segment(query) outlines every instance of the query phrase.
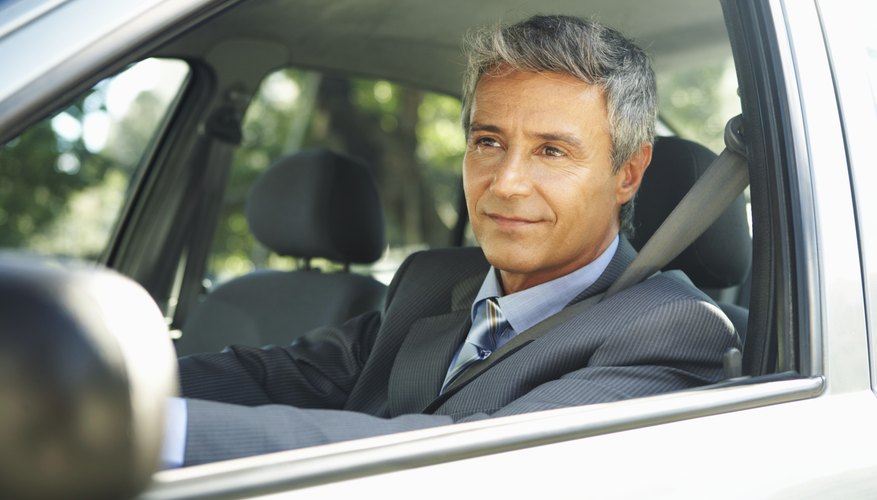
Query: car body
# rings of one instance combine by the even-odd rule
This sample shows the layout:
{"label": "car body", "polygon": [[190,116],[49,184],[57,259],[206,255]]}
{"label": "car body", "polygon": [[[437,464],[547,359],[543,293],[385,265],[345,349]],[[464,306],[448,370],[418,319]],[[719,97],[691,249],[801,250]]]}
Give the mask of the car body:
{"label": "car body", "polygon": [[[140,283],[172,321],[187,257],[208,255],[185,253],[213,236],[176,224],[193,204],[222,196],[235,147],[235,128],[209,128],[227,117],[239,124],[261,82],[276,69],[291,66],[338,74],[389,80],[453,96],[459,94],[462,61],[458,41],[466,30],[500,20],[520,19],[538,10],[594,16],[634,37],[652,54],[658,76],[694,62],[733,57],[744,122],[751,182],[753,261],[748,331],[741,376],[706,388],[633,400],[549,411],[366,439],[155,473],[142,498],[294,496],[305,498],[336,498],[342,495],[441,498],[464,490],[467,495],[626,498],[869,498],[877,495],[877,429],[877,357],[877,202],[865,190],[877,180],[870,147],[877,122],[877,42],[865,29],[877,14],[866,2],[763,0],[708,2],[673,0],[646,3],[633,1],[468,2],[265,0],[180,0],[168,1],[34,0],[0,5],[0,144],[14,144],[17,137],[103,80],[141,59],[155,57],[182,60],[188,67],[136,162],[108,236],[85,256]],[[192,162],[207,140],[221,162]],[[216,224],[220,205],[208,205],[207,219]],[[456,228],[455,244],[463,244],[463,229]],[[1,180],[17,187],[18,177]]]}

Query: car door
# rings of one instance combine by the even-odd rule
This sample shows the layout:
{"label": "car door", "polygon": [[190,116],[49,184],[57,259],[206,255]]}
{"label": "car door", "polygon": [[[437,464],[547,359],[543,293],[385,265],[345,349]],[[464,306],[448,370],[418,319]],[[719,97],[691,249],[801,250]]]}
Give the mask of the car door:
{"label": "car door", "polygon": [[[615,403],[569,408],[406,433],[158,473],[143,498],[215,497],[252,497],[293,494],[300,497],[335,498],[345,495],[444,498],[451,496],[493,496],[725,498],[827,496],[846,498],[877,492],[877,460],[870,451],[877,443],[873,425],[877,413],[869,348],[869,317],[874,318],[873,205],[862,193],[871,177],[863,134],[872,118],[855,119],[859,98],[849,102],[845,73],[833,41],[839,23],[825,3],[772,0],[727,2],[723,4],[740,86],[752,184],[754,259],[749,331],[743,366],[746,377],[695,390]],[[152,49],[226,7],[226,2],[103,2],[82,0],[59,3],[23,30],[1,23],[0,59],[26,69],[4,79],[0,92],[0,143],[5,143],[35,119],[144,55],[168,55]],[[199,184],[189,167],[218,147],[219,157],[228,157],[228,147],[200,135],[207,110],[236,102],[231,79],[217,84],[209,72],[193,64],[188,117],[171,123],[148,164],[177,167],[142,183],[143,190],[127,209],[104,261],[144,284],[158,301],[169,300],[187,243],[184,232],[172,224]],[[57,38],[58,25],[94,15],[94,23],[73,26],[64,39]],[[283,7],[315,8],[316,3],[291,1]],[[26,57],[16,53],[24,43],[35,45]],[[306,62],[317,65],[322,55],[314,52]],[[550,6],[580,12],[562,1]],[[273,64],[267,54],[261,66]]]}

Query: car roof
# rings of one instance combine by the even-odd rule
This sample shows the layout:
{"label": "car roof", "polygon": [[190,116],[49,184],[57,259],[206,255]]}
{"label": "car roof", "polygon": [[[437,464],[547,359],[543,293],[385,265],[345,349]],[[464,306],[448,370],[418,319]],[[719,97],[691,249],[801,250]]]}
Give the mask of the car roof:
{"label": "car roof", "polygon": [[244,2],[178,38],[154,54],[199,59],[229,40],[249,40],[272,44],[275,50],[284,52],[286,64],[332,72],[386,78],[450,94],[458,94],[464,62],[460,52],[461,41],[466,32],[476,27],[499,22],[513,22],[540,13],[561,13],[593,18],[618,29],[635,40],[651,54],[658,72],[694,59],[730,55],[719,1],[667,0],[649,3],[652,8],[644,9],[641,0],[554,0],[539,2],[538,8],[528,1],[491,0],[474,2],[462,0],[334,0],[330,3],[320,0],[261,0]]}

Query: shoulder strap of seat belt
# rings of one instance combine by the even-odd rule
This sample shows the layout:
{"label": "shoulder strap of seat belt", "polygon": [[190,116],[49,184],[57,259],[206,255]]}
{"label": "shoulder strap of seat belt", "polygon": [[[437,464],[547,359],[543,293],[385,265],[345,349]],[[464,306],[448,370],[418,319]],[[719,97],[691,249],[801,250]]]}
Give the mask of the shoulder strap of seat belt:
{"label": "shoulder strap of seat belt", "polygon": [[742,135],[742,117],[738,115],[729,121],[725,129],[726,148],[688,192],[643,247],[635,259],[606,292],[607,298],[647,278],[665,266],[706,231],[749,184],[748,165]]}
{"label": "shoulder strap of seat belt", "polygon": [[205,134],[202,139],[204,147],[192,161],[203,162],[202,174],[201,178],[192,178],[192,191],[193,202],[188,213],[182,218],[181,223],[187,226],[187,240],[183,250],[184,268],[176,304],[173,310],[171,325],[172,337],[179,336],[188,316],[203,290],[202,284],[207,266],[207,258],[212,244],[218,218],[218,212],[223,202],[223,195],[229,173],[234,150],[242,141],[241,119],[242,111],[228,103],[217,108],[209,117],[205,124]]}
{"label": "shoulder strap of seat belt", "polygon": [[611,296],[653,275],[676,257],[705,231],[745,189],[749,184],[748,167],[742,129],[742,115],[737,115],[726,124],[724,137],[726,148],[697,181],[647,242],[637,256],[607,291],[571,305],[527,330],[517,335],[484,360],[474,364],[457,378],[441,396],[449,396],[459,388],[494,364],[524,345],[544,335],[556,326],[577,316],[603,299]]}

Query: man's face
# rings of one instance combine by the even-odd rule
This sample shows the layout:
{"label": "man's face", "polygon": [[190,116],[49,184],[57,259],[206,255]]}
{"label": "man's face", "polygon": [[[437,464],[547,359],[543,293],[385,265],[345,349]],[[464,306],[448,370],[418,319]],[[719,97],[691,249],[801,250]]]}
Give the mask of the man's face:
{"label": "man's face", "polygon": [[611,140],[605,98],[601,89],[564,74],[524,72],[505,68],[483,76],[476,87],[471,114],[471,123],[463,170],[464,188],[473,231],[487,258],[500,271],[506,294],[522,290],[567,274],[591,262],[609,246],[619,230],[618,214],[620,206],[634,195],[651,154],[649,145],[613,175],[611,160]]}

